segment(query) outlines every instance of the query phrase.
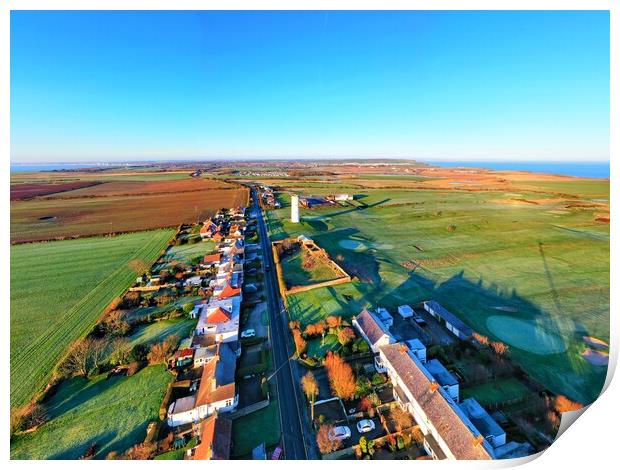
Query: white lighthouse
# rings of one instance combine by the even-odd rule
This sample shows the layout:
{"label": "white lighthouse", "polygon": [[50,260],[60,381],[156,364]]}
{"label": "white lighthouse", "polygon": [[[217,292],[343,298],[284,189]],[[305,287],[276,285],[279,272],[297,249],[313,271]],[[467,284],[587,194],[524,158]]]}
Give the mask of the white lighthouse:
{"label": "white lighthouse", "polygon": [[291,196],[291,222],[294,223],[299,223],[299,199],[298,195],[294,194],[292,195]]}

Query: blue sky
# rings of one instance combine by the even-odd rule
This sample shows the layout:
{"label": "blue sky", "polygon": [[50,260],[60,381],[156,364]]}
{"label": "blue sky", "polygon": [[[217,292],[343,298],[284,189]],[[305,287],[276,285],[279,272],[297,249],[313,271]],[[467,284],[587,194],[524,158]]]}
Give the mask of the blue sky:
{"label": "blue sky", "polygon": [[401,157],[436,160],[609,160],[609,14],[603,12],[29,12],[11,13],[11,161],[20,162],[212,158],[223,157]]}

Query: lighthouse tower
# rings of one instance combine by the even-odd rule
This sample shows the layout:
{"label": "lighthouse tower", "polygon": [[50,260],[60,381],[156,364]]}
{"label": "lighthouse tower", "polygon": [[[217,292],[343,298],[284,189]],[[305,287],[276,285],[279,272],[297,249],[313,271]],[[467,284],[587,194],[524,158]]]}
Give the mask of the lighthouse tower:
{"label": "lighthouse tower", "polygon": [[299,223],[299,199],[298,195],[294,194],[295,195],[291,195],[291,222],[294,223]]}

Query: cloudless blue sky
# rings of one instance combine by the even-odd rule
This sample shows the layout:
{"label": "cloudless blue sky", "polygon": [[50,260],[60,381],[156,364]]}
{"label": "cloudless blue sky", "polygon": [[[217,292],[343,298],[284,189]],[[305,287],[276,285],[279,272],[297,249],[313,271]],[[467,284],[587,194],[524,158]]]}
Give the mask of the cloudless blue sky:
{"label": "cloudless blue sky", "polygon": [[403,157],[438,160],[609,160],[609,16],[607,12],[66,12],[13,11],[11,15],[11,159],[15,162],[215,158],[219,157]]}

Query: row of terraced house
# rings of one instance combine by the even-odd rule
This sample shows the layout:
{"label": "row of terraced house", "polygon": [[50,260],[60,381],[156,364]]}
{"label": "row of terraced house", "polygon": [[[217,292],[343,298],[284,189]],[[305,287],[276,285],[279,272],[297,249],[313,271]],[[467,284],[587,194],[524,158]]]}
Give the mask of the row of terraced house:
{"label": "row of terraced house", "polygon": [[[507,442],[505,431],[474,398],[459,399],[459,380],[437,359],[427,360],[426,347],[418,337],[398,343],[390,331],[393,320],[387,309],[379,309],[375,312],[365,309],[353,319],[353,325],[367,342],[375,355],[374,364],[378,372],[387,374],[393,387],[394,398],[400,406],[411,414],[424,436],[423,447],[433,459],[482,460],[513,458],[529,455],[532,449],[529,443]],[[430,301],[425,310],[434,316],[441,315],[442,320],[458,324],[459,328],[447,328],[450,332],[460,339],[464,338],[463,331],[471,333],[470,329],[436,302]],[[409,308],[398,308],[400,312],[412,310]]]}
{"label": "row of terraced house", "polygon": [[230,452],[232,421],[225,416],[238,406],[238,394],[235,382],[236,362],[241,353],[241,344],[239,340],[239,326],[242,297],[244,257],[245,253],[244,238],[245,225],[244,208],[230,209],[228,219],[219,214],[204,222],[200,234],[203,240],[212,240],[218,242],[215,253],[204,256],[200,267],[204,275],[199,275],[197,281],[206,284],[212,295],[206,299],[196,302],[189,316],[198,320],[195,328],[190,337],[183,340],[171,361],[170,366],[185,371],[190,378],[189,395],[179,398],[169,405],[167,413],[167,424],[175,430],[191,429],[199,438],[199,444],[188,451],[188,459],[228,459]]}

